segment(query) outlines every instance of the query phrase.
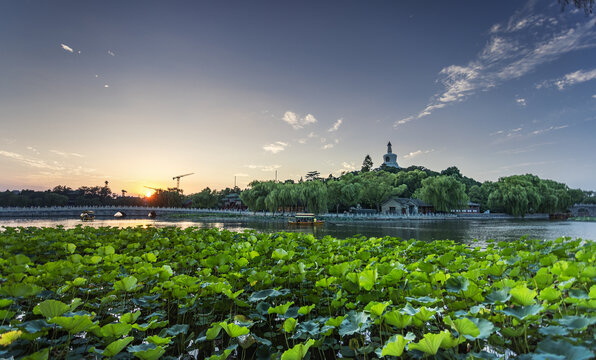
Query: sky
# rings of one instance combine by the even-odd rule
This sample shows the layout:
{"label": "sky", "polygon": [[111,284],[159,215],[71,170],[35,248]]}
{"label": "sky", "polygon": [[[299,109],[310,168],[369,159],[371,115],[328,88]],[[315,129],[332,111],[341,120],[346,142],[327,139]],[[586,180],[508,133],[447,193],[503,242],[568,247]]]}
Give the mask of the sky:
{"label": "sky", "polygon": [[5,0],[0,6],[0,189],[50,189],[59,184],[73,187],[103,185],[106,180],[113,191],[144,195],[146,187],[175,187],[174,176],[194,172],[180,180],[186,194],[205,188],[246,187],[251,180],[299,179],[312,169],[325,176],[359,169],[367,153],[379,167],[390,140],[401,167],[416,165],[439,171],[451,166],[480,181],[494,181],[503,176],[529,173],[587,190],[596,190],[596,17],[569,6],[563,12],[558,1],[347,1],[45,1]]}

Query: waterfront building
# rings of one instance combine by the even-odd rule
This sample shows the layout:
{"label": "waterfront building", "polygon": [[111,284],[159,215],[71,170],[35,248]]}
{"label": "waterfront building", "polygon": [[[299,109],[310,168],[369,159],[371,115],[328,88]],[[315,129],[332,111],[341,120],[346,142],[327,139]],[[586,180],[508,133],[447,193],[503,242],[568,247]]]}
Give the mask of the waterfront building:
{"label": "waterfront building", "polygon": [[388,200],[381,204],[381,212],[385,214],[406,215],[413,215],[426,214],[434,212],[433,206],[425,203],[421,200],[413,198],[408,198],[392,197],[388,199]]}

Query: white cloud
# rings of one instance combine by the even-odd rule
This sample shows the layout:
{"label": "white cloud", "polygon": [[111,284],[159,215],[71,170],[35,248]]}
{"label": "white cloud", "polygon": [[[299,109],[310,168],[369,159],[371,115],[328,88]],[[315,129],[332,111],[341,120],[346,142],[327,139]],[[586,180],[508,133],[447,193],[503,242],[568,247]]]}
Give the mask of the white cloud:
{"label": "white cloud", "polygon": [[543,133],[555,130],[558,130],[563,129],[568,127],[568,125],[563,125],[559,126],[554,126],[548,127],[550,128],[536,130],[532,132],[533,135],[537,135]]}
{"label": "white cloud", "polygon": [[290,125],[295,129],[300,129],[310,124],[313,124],[317,122],[317,120],[312,114],[308,114],[301,118],[295,113],[291,111],[286,111],[283,116],[282,120]]}
{"label": "white cloud", "polygon": [[110,85],[106,84],[105,83],[104,88],[109,88],[109,86]]}
{"label": "white cloud", "polygon": [[542,83],[548,88],[548,84],[552,84],[556,85],[559,90],[563,90],[567,87],[580,83],[596,79],[596,69],[588,71],[579,70],[565,75],[561,78],[547,83]]}
{"label": "white cloud", "polygon": [[57,170],[57,171],[64,170],[64,167],[56,165],[49,164],[43,160],[29,157],[16,153],[0,150],[0,155],[21,163],[27,166],[40,169]]}
{"label": "white cloud", "polygon": [[60,43],[61,48],[66,51],[72,53],[74,53],[74,50],[70,47],[67,45],[62,43],[61,45]]}
{"label": "white cloud", "polygon": [[418,150],[405,155],[404,154],[404,158],[413,158],[417,156],[430,153],[436,151],[433,149],[429,149],[431,150]]}
{"label": "white cloud", "polygon": [[107,54],[111,56],[115,56],[115,54],[112,50],[108,50],[107,53]]}
{"label": "white cloud", "polygon": [[298,139],[297,142],[300,144],[305,144],[307,141],[307,139],[301,138],[302,139]]}
{"label": "white cloud", "polygon": [[[449,104],[461,102],[473,95],[500,85],[505,82],[519,78],[536,69],[539,65],[556,60],[563,55],[577,50],[596,47],[596,28],[593,18],[580,24],[569,25],[561,24],[555,19],[549,18],[542,15],[523,15],[532,10],[530,5],[511,17],[507,25],[495,24],[490,29],[490,38],[482,50],[465,65],[453,65],[447,66],[441,70],[437,81],[442,85],[443,89],[433,95],[425,108],[416,114],[405,117],[395,122],[394,127],[428,116],[436,110],[444,107]],[[571,84],[592,79],[592,73],[572,73],[567,79]],[[546,28],[546,31],[536,31],[538,27]]]}
{"label": "white cloud", "polygon": [[281,165],[244,165],[247,167],[251,169],[257,169],[266,172],[271,172],[281,168]]}
{"label": "white cloud", "polygon": [[316,137],[316,134],[313,132],[309,133],[307,136],[308,138],[312,138]]}
{"label": "white cloud", "polygon": [[85,156],[84,155],[76,153],[69,153],[57,150],[50,150],[51,153],[64,157],[77,157],[81,158]]}
{"label": "white cloud", "polygon": [[523,98],[517,98],[516,101],[520,106],[524,107],[528,104],[526,104],[526,100]]}
{"label": "white cloud", "polygon": [[328,132],[334,132],[338,130],[343,122],[343,119],[340,118],[334,123],[332,127],[328,129]]}
{"label": "white cloud", "polygon": [[334,147],[334,144],[325,144],[321,149],[325,150],[330,149]]}
{"label": "white cloud", "polygon": [[596,99],[596,94],[591,96],[593,97],[592,98]]}
{"label": "white cloud", "polygon": [[266,151],[276,154],[284,150],[285,150],[288,145],[288,143],[278,141],[272,144],[264,145],[262,148]]}

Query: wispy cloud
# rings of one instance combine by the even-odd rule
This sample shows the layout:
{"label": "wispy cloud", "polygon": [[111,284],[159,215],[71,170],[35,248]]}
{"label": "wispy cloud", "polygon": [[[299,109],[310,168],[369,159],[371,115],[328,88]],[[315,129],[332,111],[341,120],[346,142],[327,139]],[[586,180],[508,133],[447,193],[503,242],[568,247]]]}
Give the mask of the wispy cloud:
{"label": "wispy cloud", "polygon": [[405,158],[413,158],[417,156],[430,153],[435,151],[434,149],[430,149],[428,150],[417,150],[413,152],[411,152],[403,156]]}
{"label": "wispy cloud", "polygon": [[516,100],[517,104],[518,104],[523,107],[527,106],[526,99],[522,98],[517,98]]}
{"label": "wispy cloud", "polygon": [[25,147],[28,149],[26,150],[29,150],[35,153],[36,154],[40,154],[40,153],[36,148],[29,146]]}
{"label": "wispy cloud", "polygon": [[281,165],[256,165],[250,164],[252,165],[245,165],[247,168],[260,170],[266,172],[271,172],[281,168]]}
{"label": "wispy cloud", "polygon": [[596,99],[596,94],[595,94],[591,96],[593,97],[592,98]]}
{"label": "wispy cloud", "polygon": [[334,123],[332,127],[328,129],[328,132],[334,132],[338,130],[342,124],[343,123],[343,119],[340,118]]}
{"label": "wispy cloud", "polygon": [[556,144],[553,142],[546,142],[548,143],[544,143],[532,144],[524,147],[518,148],[512,148],[504,150],[498,151],[496,153],[501,154],[514,155],[523,153],[532,152],[543,146],[550,146]]}
{"label": "wispy cloud", "polygon": [[61,43],[60,45],[62,49],[70,53],[74,53],[74,50],[72,48],[65,44]]}
{"label": "wispy cloud", "polygon": [[71,153],[65,152],[58,150],[50,150],[51,153],[64,157],[77,157],[81,158],[85,156],[84,155],[77,153]]}
{"label": "wispy cloud", "polygon": [[107,54],[111,56],[115,56],[116,55],[115,52],[111,51],[113,50],[109,50],[108,49]]}
{"label": "wispy cloud", "polygon": [[580,70],[567,74],[560,78],[553,80],[548,80],[541,83],[535,87],[539,89],[542,88],[546,88],[556,86],[559,90],[563,90],[568,87],[576,84],[585,82],[590,81],[596,79],[596,69],[586,71]]}
{"label": "wispy cloud", "polygon": [[[416,114],[405,117],[395,122],[394,127],[425,117],[450,104],[461,102],[478,92],[487,91],[505,82],[519,78],[536,69],[539,65],[556,60],[561,56],[570,52],[596,46],[596,29],[594,20],[590,19],[584,23],[571,26],[562,24],[556,19],[537,14],[527,15],[532,9],[527,7],[512,16],[507,24],[495,24],[490,29],[490,38],[485,46],[474,58],[464,65],[451,65],[444,68],[440,71],[438,81],[443,89],[432,96],[426,107]],[[542,28],[547,31],[538,32],[536,28]]]}
{"label": "wispy cloud", "polygon": [[321,149],[325,150],[330,149],[334,147],[334,144],[326,144],[322,146]]}
{"label": "wispy cloud", "polygon": [[568,125],[562,125],[560,126],[551,126],[548,128],[536,130],[531,133],[534,135],[536,135],[551,131],[563,129],[568,127]]}
{"label": "wispy cloud", "polygon": [[276,142],[271,144],[265,145],[262,147],[265,151],[270,152],[274,154],[276,154],[284,150],[285,150],[288,145],[288,143],[287,143],[279,141]]}
{"label": "wispy cloud", "polygon": [[2,156],[11,159],[20,163],[27,166],[39,169],[58,170],[56,171],[64,170],[64,167],[60,166],[57,164],[50,164],[43,160],[26,156],[21,154],[16,153],[2,150],[0,150],[0,156]]}
{"label": "wispy cloud", "polygon": [[306,116],[302,117],[295,113],[291,111],[286,111],[283,116],[282,120],[290,125],[295,129],[300,129],[310,124],[317,123],[317,119],[311,114],[307,114]]}

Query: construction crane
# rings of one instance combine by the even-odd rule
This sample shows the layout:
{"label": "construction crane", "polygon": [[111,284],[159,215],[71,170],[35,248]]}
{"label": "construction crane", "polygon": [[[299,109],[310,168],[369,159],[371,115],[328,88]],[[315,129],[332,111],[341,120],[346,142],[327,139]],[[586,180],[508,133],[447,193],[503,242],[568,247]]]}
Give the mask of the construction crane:
{"label": "construction crane", "polygon": [[176,189],[181,193],[182,193],[182,190],[180,188],[180,178],[183,177],[195,174],[193,173],[189,173],[187,174],[176,176],[175,175],[172,179],[177,181]]}

